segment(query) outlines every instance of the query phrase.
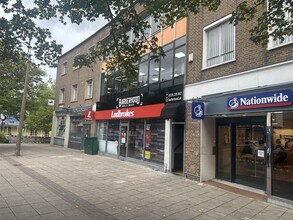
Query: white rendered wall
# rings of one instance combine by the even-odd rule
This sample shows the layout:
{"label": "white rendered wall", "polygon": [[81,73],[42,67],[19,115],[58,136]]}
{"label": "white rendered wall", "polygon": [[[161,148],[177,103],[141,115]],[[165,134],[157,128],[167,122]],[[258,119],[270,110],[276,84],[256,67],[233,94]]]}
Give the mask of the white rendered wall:
{"label": "white rendered wall", "polygon": [[165,137],[164,154],[164,172],[172,172],[172,166],[171,168],[172,160],[171,154],[172,152],[171,148],[172,140],[172,131],[171,133],[172,125],[171,120],[165,120]]}
{"label": "white rendered wall", "polygon": [[201,128],[200,159],[200,180],[201,182],[213,179],[215,178],[215,171],[216,167],[215,162],[215,155],[213,155],[213,147],[215,147],[216,143],[215,144],[216,139],[215,130],[215,118],[205,118],[205,119],[201,121]]}
{"label": "white rendered wall", "polygon": [[293,82],[293,61],[283,63],[269,66],[253,70],[235,74],[210,80],[205,81],[197,83],[186,85],[184,88],[184,100],[190,100],[194,98],[199,98],[206,95],[210,95],[219,93],[234,92],[249,89],[265,87],[275,85],[288,83]]}

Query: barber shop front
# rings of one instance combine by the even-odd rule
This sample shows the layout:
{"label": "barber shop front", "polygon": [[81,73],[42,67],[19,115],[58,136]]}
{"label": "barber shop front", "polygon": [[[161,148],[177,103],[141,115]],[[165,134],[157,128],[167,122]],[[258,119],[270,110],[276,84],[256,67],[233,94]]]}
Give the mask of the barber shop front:
{"label": "barber shop front", "polygon": [[204,97],[205,103],[205,119],[202,120],[201,131],[202,147],[206,152],[209,148],[211,153],[210,157],[201,156],[202,164],[215,164],[215,171],[201,166],[201,175],[208,179],[214,177],[217,179],[228,181],[262,190],[267,194],[269,199],[280,198],[285,201],[291,203],[293,200],[293,114],[292,97],[293,85],[289,86],[275,87],[226,94],[212,95]]}

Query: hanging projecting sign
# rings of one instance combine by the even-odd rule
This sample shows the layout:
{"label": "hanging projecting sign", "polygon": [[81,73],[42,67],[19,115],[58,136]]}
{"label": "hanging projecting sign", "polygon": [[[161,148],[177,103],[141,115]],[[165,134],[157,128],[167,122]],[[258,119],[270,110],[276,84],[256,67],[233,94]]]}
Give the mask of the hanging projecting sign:
{"label": "hanging projecting sign", "polygon": [[192,102],[192,119],[204,119],[204,103],[200,102]]}
{"label": "hanging projecting sign", "polygon": [[84,113],[84,120],[88,120],[89,121],[94,119],[94,116],[95,112],[91,110],[85,110]]}
{"label": "hanging projecting sign", "polygon": [[237,110],[248,109],[263,108],[270,107],[283,106],[287,106],[292,105],[292,91],[287,89],[288,90],[282,90],[270,92],[253,94],[246,95],[240,96],[229,97],[227,100],[227,109],[230,110]]}

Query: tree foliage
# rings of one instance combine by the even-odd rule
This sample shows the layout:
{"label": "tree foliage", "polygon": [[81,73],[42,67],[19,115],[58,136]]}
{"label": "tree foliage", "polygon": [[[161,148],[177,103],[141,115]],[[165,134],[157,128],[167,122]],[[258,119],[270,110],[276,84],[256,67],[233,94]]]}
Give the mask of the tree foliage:
{"label": "tree foliage", "polygon": [[[54,1],[44,0],[34,0],[35,7],[29,9],[25,9],[21,0],[14,0],[15,4],[9,4],[13,0],[0,0],[0,6],[4,7],[4,12],[13,15],[10,20],[0,16],[0,33],[1,39],[7,47],[5,47],[8,52],[12,51],[16,48],[21,49],[21,43],[34,37],[34,46],[35,56],[46,62],[52,63],[56,60],[56,55],[60,52],[60,48],[54,41],[48,42],[46,41],[50,36],[49,30],[36,27],[35,19],[48,19],[54,17],[58,17],[60,21],[66,24],[67,17],[74,23],[79,24],[85,19],[89,21],[95,21],[97,18],[102,17],[109,21],[110,29],[110,36],[105,40],[99,43],[97,50],[88,55],[82,55],[77,58],[75,62],[76,66],[84,65],[89,66],[98,58],[107,60],[107,66],[108,70],[116,74],[130,76],[136,73],[137,67],[137,63],[145,52],[150,52],[155,59],[165,55],[161,48],[157,46],[157,40],[154,36],[149,38],[145,38],[144,30],[151,25],[142,19],[141,12],[144,7],[144,13],[153,16],[156,21],[160,21],[161,25],[171,25],[178,19],[186,16],[190,13],[197,14],[202,8],[206,8],[211,11],[216,11],[221,4],[222,0],[81,0],[58,0]],[[269,37],[283,40],[285,35],[293,35],[292,17],[293,13],[293,0],[244,0],[235,2],[238,4],[235,8],[231,22],[238,23],[244,21],[257,20],[257,25],[250,30],[251,35],[251,39],[254,43],[263,45],[267,44]],[[135,38],[133,42],[129,44],[129,35],[126,33],[132,28]]]}
{"label": "tree foliage", "polygon": [[[210,11],[216,11],[221,4],[221,0],[122,0],[101,0],[97,1],[87,0],[82,1],[76,0],[60,1],[58,3],[58,11],[64,16],[68,16],[72,22],[79,23],[84,19],[91,21],[101,16],[105,18],[110,22],[111,30],[110,29],[111,36],[106,40],[101,42],[97,50],[94,54],[81,56],[76,61],[77,65],[90,65],[97,56],[107,60],[107,67],[109,71],[116,72],[121,75],[132,76],[136,74],[137,63],[145,52],[150,51],[152,55],[156,58],[164,55],[163,49],[157,46],[157,40],[154,36],[150,38],[146,39],[144,35],[144,31],[150,24],[144,20],[140,13],[140,6],[143,6],[145,13],[153,16],[156,21],[160,21],[161,26],[172,26],[175,21],[186,16],[190,13],[196,14],[205,7]],[[292,16],[293,14],[293,0],[249,0],[240,2],[232,13],[231,21],[236,25],[240,22],[256,19],[258,24],[249,30],[251,35],[250,39],[256,44],[266,45],[270,37],[277,39],[284,40],[284,36],[293,34]],[[132,28],[136,40],[130,44],[128,43],[129,37],[126,32]]]}
{"label": "tree foliage", "polygon": [[[26,59],[19,57],[17,62],[11,59],[2,59],[0,69],[0,77],[1,81],[0,86],[0,112],[8,115],[12,115],[18,118],[20,110],[23,90],[24,86],[24,80],[26,68]],[[27,110],[34,108],[34,104],[33,104],[35,96],[39,88],[42,83],[42,78],[46,73],[38,68],[34,67],[31,69],[28,89],[27,106]],[[0,48],[1,51],[1,45]]]}
{"label": "tree foliage", "polygon": [[50,131],[52,126],[53,108],[52,106],[48,106],[48,99],[52,99],[54,96],[54,85],[46,83],[41,83],[37,88],[33,98],[30,104],[30,109],[26,118],[26,121],[27,127],[31,129],[36,131],[41,130],[45,131],[47,133]]}
{"label": "tree foliage", "polygon": [[4,46],[0,52],[0,59],[9,58],[15,60],[21,54],[23,58],[27,56],[23,49],[25,45],[31,47],[34,57],[41,62],[39,64],[47,64],[50,66],[55,66],[57,58],[61,53],[61,45],[58,45],[55,40],[50,40],[51,34],[49,30],[45,28],[37,27],[36,20],[48,19],[56,16],[56,10],[48,5],[45,9],[41,6],[46,2],[51,2],[46,0],[36,1],[35,0],[36,6],[31,8],[26,8],[21,0],[0,0],[0,5],[2,8],[3,13],[0,17],[0,41]]}

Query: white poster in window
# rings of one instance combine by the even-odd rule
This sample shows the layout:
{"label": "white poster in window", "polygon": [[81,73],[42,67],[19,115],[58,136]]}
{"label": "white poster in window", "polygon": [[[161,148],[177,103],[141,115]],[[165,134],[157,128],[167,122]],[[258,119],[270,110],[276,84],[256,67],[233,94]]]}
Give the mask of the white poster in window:
{"label": "white poster in window", "polygon": [[257,152],[257,156],[260,157],[264,158],[264,150],[258,150]]}

